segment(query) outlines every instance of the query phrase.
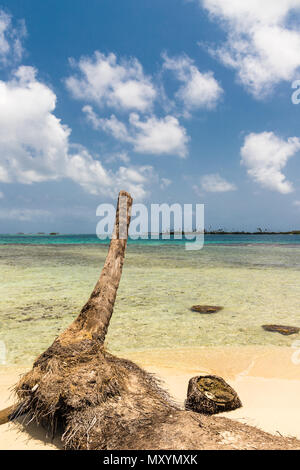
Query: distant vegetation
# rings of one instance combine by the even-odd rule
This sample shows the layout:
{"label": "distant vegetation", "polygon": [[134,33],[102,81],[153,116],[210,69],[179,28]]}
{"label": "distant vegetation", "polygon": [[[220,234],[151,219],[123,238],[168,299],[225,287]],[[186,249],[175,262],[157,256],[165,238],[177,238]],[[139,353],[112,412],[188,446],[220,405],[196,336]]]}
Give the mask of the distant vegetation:
{"label": "distant vegetation", "polygon": [[[205,229],[204,232],[205,235],[300,235],[300,230],[295,230],[283,232],[269,231],[271,230],[258,228],[256,229],[258,230],[253,232],[249,231],[228,231],[224,229],[220,228],[218,229],[208,229],[210,230]],[[174,231],[170,231],[160,232],[160,235],[172,235],[172,236],[180,234],[184,235],[184,232],[178,231]],[[200,229],[199,231],[195,229],[194,228],[193,233],[201,233]]]}
{"label": "distant vegetation", "polygon": [[215,234],[224,235],[300,235],[300,230],[295,230],[284,232],[278,232],[266,230],[263,230],[259,228],[255,232],[243,231],[227,231],[222,229],[214,230],[204,230],[205,235],[206,234],[212,234],[217,235]]}

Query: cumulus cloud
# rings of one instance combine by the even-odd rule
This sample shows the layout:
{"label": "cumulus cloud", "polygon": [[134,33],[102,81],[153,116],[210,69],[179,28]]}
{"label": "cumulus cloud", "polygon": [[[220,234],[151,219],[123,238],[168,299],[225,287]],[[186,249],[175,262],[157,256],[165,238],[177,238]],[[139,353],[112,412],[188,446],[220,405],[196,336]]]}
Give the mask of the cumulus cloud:
{"label": "cumulus cloud", "polygon": [[171,70],[182,84],[176,94],[176,97],[183,102],[188,111],[199,108],[211,109],[215,107],[223,94],[223,89],[215,78],[213,72],[209,71],[210,72],[201,73],[195,65],[193,60],[186,55],[170,58],[167,54],[163,54],[163,59],[164,61],[163,68],[167,70]]}
{"label": "cumulus cloud", "polygon": [[25,23],[22,21],[19,22],[17,26],[13,25],[12,16],[0,9],[0,64],[5,65],[16,62],[22,58],[23,52],[22,40],[26,33]]}
{"label": "cumulus cloud", "polygon": [[115,173],[104,168],[100,161],[93,158],[86,149],[80,146],[71,146],[69,140],[71,130],[55,116],[56,96],[50,88],[38,80],[36,76],[37,72],[34,68],[22,66],[17,70],[9,81],[0,81],[0,182],[8,183],[15,182],[29,184],[52,180],[70,179],[77,183],[90,193],[114,196],[121,187],[130,190],[138,198],[146,197],[146,186],[151,168],[147,167],[127,168],[123,166]]}
{"label": "cumulus cloud", "polygon": [[209,50],[226,65],[236,70],[240,82],[257,98],[263,97],[269,93],[275,85],[282,81],[291,81],[295,76],[300,66],[300,29],[290,21],[291,14],[300,9],[300,0],[242,0],[199,0],[200,4],[208,11],[212,19],[219,21],[227,34],[227,40],[221,46]]}
{"label": "cumulus cloud", "polygon": [[189,140],[185,128],[181,126],[177,118],[169,116],[160,119],[155,117],[151,117],[143,121],[140,118],[137,114],[132,113],[129,118],[131,126],[136,130],[133,143],[135,152],[157,154],[170,154],[177,155],[181,157],[185,157],[187,153],[187,144]]}
{"label": "cumulus cloud", "polygon": [[160,188],[164,190],[165,189],[171,185],[172,183],[172,181],[170,179],[166,178],[161,178],[160,183]]}
{"label": "cumulus cloud", "polygon": [[177,118],[170,115],[163,118],[159,118],[152,116],[141,120],[140,116],[136,113],[130,113],[128,126],[121,121],[114,115],[109,118],[99,118],[94,111],[91,106],[86,106],[82,109],[86,114],[87,118],[92,124],[95,129],[101,129],[110,134],[117,140],[131,144],[135,152],[146,154],[153,154],[162,155],[164,154],[177,155],[184,158],[187,154],[187,145],[189,140],[185,128],[181,126]]}
{"label": "cumulus cloud", "polygon": [[74,61],[70,62],[78,72],[66,79],[66,85],[75,98],[95,104],[100,107],[108,106],[117,109],[146,111],[152,108],[153,101],[156,97],[156,90],[152,83],[151,79],[144,74],[142,66],[136,58],[128,60],[122,59],[118,61],[116,55],[112,53],[106,55],[97,51],[92,58],[87,57],[81,58],[78,63]]}
{"label": "cumulus cloud", "polygon": [[208,175],[204,175],[201,179],[201,187],[203,191],[210,192],[226,192],[233,191],[237,189],[235,185],[227,181],[218,174],[206,174]]}
{"label": "cumulus cloud", "polygon": [[261,133],[252,133],[246,136],[244,144],[241,150],[241,154],[242,158],[241,163],[246,166],[249,176],[263,187],[285,194],[289,193],[293,191],[293,186],[291,182],[287,181],[285,176],[282,172],[288,161],[296,152],[300,150],[300,139],[296,137],[292,137],[286,140],[281,139],[272,132],[265,132]]}

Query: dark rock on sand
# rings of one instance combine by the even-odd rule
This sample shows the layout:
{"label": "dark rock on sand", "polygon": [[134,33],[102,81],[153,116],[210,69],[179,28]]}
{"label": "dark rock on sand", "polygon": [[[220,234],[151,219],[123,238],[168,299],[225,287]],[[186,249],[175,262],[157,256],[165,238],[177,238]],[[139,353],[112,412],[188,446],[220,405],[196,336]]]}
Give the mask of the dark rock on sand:
{"label": "dark rock on sand", "polygon": [[216,414],[221,412],[230,411],[242,407],[242,404],[235,390],[220,377],[212,375],[206,376],[197,376],[190,379],[187,394],[187,399],[185,402],[185,409],[208,415]]}
{"label": "dark rock on sand", "polygon": [[263,325],[262,328],[266,331],[273,332],[277,332],[283,335],[289,335],[296,334],[300,332],[300,328],[296,327],[287,326],[279,325]]}
{"label": "dark rock on sand", "polygon": [[198,305],[196,305],[191,307],[191,311],[197,312],[203,314],[210,314],[215,313],[223,309],[223,307],[217,306]]}

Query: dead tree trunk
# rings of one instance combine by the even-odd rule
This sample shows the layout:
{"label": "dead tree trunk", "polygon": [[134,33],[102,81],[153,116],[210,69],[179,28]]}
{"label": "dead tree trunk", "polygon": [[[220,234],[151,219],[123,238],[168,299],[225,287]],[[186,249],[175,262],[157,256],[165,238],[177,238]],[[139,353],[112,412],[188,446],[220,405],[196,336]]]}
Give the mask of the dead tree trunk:
{"label": "dead tree trunk", "polygon": [[[43,423],[54,430],[59,422],[64,431],[62,437],[65,447],[69,449],[242,449],[252,448],[265,449],[280,448],[285,449],[300,448],[300,444],[297,440],[275,437],[258,430],[224,418],[206,417],[189,411],[185,411],[176,406],[154,377],[130,361],[116,357],[106,351],[103,344],[112,312],[121,275],[126,245],[132,200],[129,194],[122,191],[119,198],[114,234],[102,273],[90,298],[76,319],[35,362],[31,371],[24,376],[16,386],[16,392],[19,403],[18,413],[28,413],[30,418]],[[126,221],[125,239],[121,237],[121,223]]]}
{"label": "dead tree trunk", "polygon": [[60,335],[59,340],[60,344],[65,345],[77,342],[87,338],[89,339],[93,338],[101,343],[105,342],[104,341],[112,314],[122,272],[128,236],[128,231],[130,222],[132,202],[131,196],[126,191],[121,191],[119,195],[114,230],[110,244],[108,254],[100,277],[88,301],[84,306],[76,320]]}

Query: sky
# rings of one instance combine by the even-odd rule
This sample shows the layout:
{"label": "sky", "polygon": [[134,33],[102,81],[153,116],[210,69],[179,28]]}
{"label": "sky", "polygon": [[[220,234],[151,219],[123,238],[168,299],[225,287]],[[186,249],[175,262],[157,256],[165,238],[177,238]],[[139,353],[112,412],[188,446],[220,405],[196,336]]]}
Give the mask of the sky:
{"label": "sky", "polygon": [[0,0],[0,233],[33,232],[94,233],[98,221],[96,210],[100,203],[115,203],[119,189],[129,190],[137,203],[205,204],[205,228],[233,230],[254,230],[258,227],[273,230],[300,229],[300,0],[134,0]]}

